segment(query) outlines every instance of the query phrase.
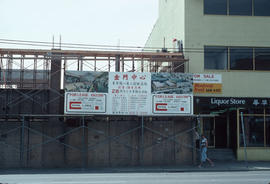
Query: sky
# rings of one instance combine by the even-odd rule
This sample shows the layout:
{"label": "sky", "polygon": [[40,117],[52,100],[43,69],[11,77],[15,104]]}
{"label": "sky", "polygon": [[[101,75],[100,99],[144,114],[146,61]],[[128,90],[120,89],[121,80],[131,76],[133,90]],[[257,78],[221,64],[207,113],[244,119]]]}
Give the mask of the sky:
{"label": "sky", "polygon": [[[77,43],[99,45],[132,46],[144,46],[145,43],[158,17],[158,0],[0,0],[0,39],[23,40],[52,42],[54,34],[54,42],[59,42],[61,36],[62,43]],[[4,48],[17,47],[21,48],[24,46],[11,45],[0,43],[0,47]]]}

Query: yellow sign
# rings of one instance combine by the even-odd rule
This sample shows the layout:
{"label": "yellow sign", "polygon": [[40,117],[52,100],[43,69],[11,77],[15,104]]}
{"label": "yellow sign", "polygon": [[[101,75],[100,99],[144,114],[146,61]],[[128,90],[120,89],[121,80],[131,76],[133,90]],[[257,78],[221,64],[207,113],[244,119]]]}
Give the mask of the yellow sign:
{"label": "yellow sign", "polygon": [[206,83],[194,83],[193,86],[194,93],[205,93],[220,94],[222,93],[222,84]]}

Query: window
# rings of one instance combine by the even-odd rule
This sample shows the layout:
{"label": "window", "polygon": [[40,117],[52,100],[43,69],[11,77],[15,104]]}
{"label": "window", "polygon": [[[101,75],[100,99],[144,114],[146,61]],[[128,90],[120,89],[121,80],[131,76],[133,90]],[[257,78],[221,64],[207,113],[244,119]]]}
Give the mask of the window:
{"label": "window", "polygon": [[267,116],[266,119],[266,146],[270,146],[270,116]]}
{"label": "window", "polygon": [[[243,120],[244,122],[245,138],[247,147],[264,147],[264,117],[252,116],[245,116]],[[242,131],[242,124],[240,121],[240,146],[244,146],[243,136]]]}
{"label": "window", "polygon": [[270,49],[264,48],[256,48],[255,51],[255,70],[270,70]]}
{"label": "window", "polygon": [[226,15],[227,15],[227,0],[204,0],[204,13],[207,14]]}
{"label": "window", "polygon": [[[243,121],[245,133],[245,137],[246,145],[249,147],[266,147],[264,146],[270,147],[270,108],[263,108],[259,111],[263,111],[266,113],[262,114],[256,114],[252,110],[244,111],[240,112],[244,112]],[[241,119],[242,121],[241,114],[239,118],[240,119],[239,126],[240,126],[240,130],[239,135],[240,133],[240,138],[239,142],[241,147],[245,146],[244,145],[244,139],[243,141],[244,136],[242,132],[242,124]],[[255,114],[250,114],[248,113],[253,113],[252,112]]]}
{"label": "window", "polygon": [[241,109],[240,112],[243,112],[245,114],[264,114],[264,109],[260,108],[243,108],[245,109]]}
{"label": "window", "polygon": [[233,70],[253,70],[253,49],[251,48],[230,48],[230,69]]}
{"label": "window", "polygon": [[[237,47],[214,46],[213,46],[205,46],[204,49],[204,69],[207,70],[242,70],[257,70],[270,71],[270,48],[259,48]],[[230,52],[227,51],[229,50]]]}
{"label": "window", "polygon": [[252,13],[252,0],[233,0],[229,1],[229,14],[232,15],[250,15],[251,17]]}
{"label": "window", "polygon": [[204,68],[207,69],[214,69],[223,70],[227,69],[228,54],[228,50],[227,47],[214,47],[206,46],[204,49]]}
{"label": "window", "polygon": [[257,16],[270,16],[270,1],[268,0],[204,0],[204,14],[225,15],[238,15]]}
{"label": "window", "polygon": [[254,0],[254,15],[257,16],[270,16],[270,1],[268,0]]}

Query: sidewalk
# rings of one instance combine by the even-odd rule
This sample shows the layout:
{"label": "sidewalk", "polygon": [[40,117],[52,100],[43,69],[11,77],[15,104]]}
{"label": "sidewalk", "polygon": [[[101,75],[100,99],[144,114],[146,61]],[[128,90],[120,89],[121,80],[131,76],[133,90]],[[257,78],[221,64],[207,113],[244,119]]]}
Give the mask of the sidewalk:
{"label": "sidewalk", "polygon": [[115,172],[223,172],[227,171],[231,172],[236,171],[270,171],[270,162],[247,162],[249,163],[242,162],[238,162],[234,161],[236,162],[215,162],[215,166],[213,167],[209,165],[200,168],[197,166],[189,166],[191,165],[183,166],[172,166],[152,167],[137,167],[117,168],[113,168],[111,169]]}
{"label": "sidewalk", "polygon": [[219,172],[250,171],[270,171],[270,162],[249,162],[247,163],[234,161],[236,162],[215,162],[215,166],[211,167],[210,165],[200,168],[197,166],[193,166],[189,165],[185,166],[147,166],[125,167],[99,168],[85,168],[87,169],[79,168],[70,168],[44,169],[27,169],[29,168],[23,169],[0,169],[0,175],[13,174],[58,174],[81,173],[142,173],[157,172],[155,173],[162,172]]}

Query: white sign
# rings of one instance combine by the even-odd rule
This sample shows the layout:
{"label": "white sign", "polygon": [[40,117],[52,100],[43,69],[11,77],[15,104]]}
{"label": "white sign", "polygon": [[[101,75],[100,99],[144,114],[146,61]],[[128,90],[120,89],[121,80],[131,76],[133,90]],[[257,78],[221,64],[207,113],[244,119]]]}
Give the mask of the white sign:
{"label": "white sign", "polygon": [[65,95],[65,113],[68,114],[102,114],[106,113],[106,94],[98,93],[78,92],[66,92]]}
{"label": "white sign", "polygon": [[221,84],[222,82],[222,75],[220,74],[194,74],[193,77],[193,83],[208,83]]}
{"label": "white sign", "polygon": [[193,114],[192,105],[193,107],[193,96],[189,94],[188,95],[178,94],[160,94],[158,95],[153,95],[153,105],[152,110],[153,108],[153,114]]}
{"label": "white sign", "polygon": [[151,73],[144,73],[116,72],[110,72],[109,75],[109,103],[108,110],[109,114],[116,115],[149,115],[151,112]]}
{"label": "white sign", "polygon": [[193,114],[193,97],[192,93],[193,87],[193,74],[173,73],[151,73],[147,72],[143,73],[135,72],[92,72],[70,71],[66,73],[65,80],[65,114],[93,114],[116,115],[161,116],[170,115],[174,116],[189,115]]}

